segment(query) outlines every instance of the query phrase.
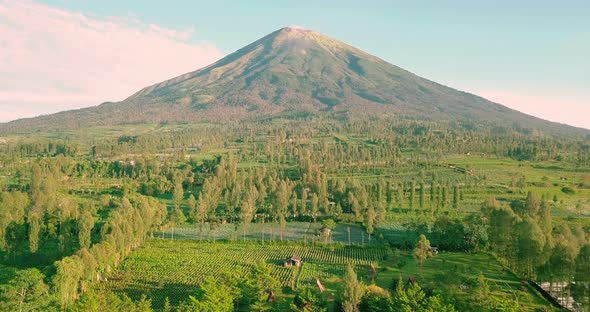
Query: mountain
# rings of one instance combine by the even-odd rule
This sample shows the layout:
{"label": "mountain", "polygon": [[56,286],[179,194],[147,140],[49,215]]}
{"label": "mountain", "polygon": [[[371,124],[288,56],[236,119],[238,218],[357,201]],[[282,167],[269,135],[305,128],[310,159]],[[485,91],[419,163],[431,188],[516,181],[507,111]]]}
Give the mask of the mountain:
{"label": "mountain", "polygon": [[456,90],[425,79],[360,50],[314,31],[287,27],[274,32],[206,67],[145,88],[121,102],[103,104],[93,107],[14,121],[0,126],[2,131],[18,131],[24,129],[44,130],[146,122],[183,122],[207,119],[218,120],[249,118],[299,112],[310,112],[332,114],[377,114],[386,118],[404,118],[434,120],[460,120],[543,129],[547,131],[585,131],[580,129],[546,121],[516,111],[474,95]]}

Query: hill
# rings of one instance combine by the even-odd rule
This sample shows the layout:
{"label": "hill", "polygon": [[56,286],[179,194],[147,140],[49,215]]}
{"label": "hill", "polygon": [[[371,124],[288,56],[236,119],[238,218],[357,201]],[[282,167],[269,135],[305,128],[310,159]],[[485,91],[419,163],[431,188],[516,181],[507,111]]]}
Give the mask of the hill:
{"label": "hill", "polygon": [[548,132],[586,134],[590,131],[550,122],[524,114],[474,95],[456,90],[428,80],[355,48],[314,31],[296,28],[282,28],[225,57],[212,65],[145,88],[121,102],[103,104],[99,106],[15,121],[0,125],[0,131],[5,132],[80,128],[92,126],[152,122],[188,122],[200,120],[221,120],[251,118],[289,114],[303,112],[318,114],[339,115],[366,113],[385,118],[404,118],[424,120],[484,122],[489,124],[539,129]]}

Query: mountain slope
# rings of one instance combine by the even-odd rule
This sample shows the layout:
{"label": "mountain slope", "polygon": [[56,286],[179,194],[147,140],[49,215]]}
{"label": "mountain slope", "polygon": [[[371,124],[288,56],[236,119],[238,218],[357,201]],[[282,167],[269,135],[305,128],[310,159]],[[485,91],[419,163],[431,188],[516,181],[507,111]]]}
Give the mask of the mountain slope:
{"label": "mountain slope", "polygon": [[507,125],[514,124],[553,131],[568,131],[576,128],[545,121],[516,111],[474,95],[459,91],[422,78],[353,47],[313,31],[294,28],[283,28],[264,37],[209,66],[145,88],[120,103],[105,103],[100,106],[16,121],[2,125],[0,129],[18,130],[24,127],[38,129],[72,128],[129,123],[170,121],[175,122],[193,121],[203,119],[222,119],[272,115],[293,111],[371,113],[387,116],[422,119],[482,121]]}

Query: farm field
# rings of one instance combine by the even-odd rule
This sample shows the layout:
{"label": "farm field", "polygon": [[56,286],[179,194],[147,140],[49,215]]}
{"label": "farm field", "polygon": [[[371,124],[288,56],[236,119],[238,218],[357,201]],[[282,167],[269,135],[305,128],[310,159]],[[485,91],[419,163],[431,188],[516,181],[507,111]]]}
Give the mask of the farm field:
{"label": "farm field", "polygon": [[[166,296],[173,304],[185,299],[196,291],[198,285],[208,276],[216,276],[223,272],[246,273],[250,266],[260,260],[271,265],[272,270],[271,275],[279,281],[282,286],[295,289],[315,285],[315,279],[319,278],[329,288],[333,290],[337,289],[337,279],[343,275],[345,265],[349,263],[354,265],[361,278],[367,279],[370,269],[370,264],[378,265],[385,262],[391,255],[387,249],[334,246],[323,246],[288,243],[265,244],[248,242],[224,243],[212,243],[183,240],[172,241],[155,239],[147,242],[124,261],[108,283],[108,287],[115,291],[128,294],[131,298],[139,299],[143,293],[148,295],[156,308],[162,308]],[[285,259],[292,256],[299,256],[304,264],[300,267],[282,267]]]}
{"label": "farm field", "polygon": [[[348,234],[350,231],[350,244],[358,246],[381,246],[383,242],[374,238],[370,239],[369,236],[359,224],[338,224],[335,229],[331,231],[331,237],[319,236],[322,223],[300,222],[293,221],[286,224],[283,230],[278,223],[254,223],[249,226],[246,232],[245,239],[263,242],[297,241],[311,243],[338,243],[344,245],[349,245]],[[208,223],[201,228],[200,224],[191,225],[187,224],[157,232],[153,236],[164,239],[181,239],[215,241],[215,240],[244,241],[244,236],[240,225],[227,223],[218,225],[211,229]]]}
{"label": "farm field", "polygon": [[[453,300],[461,312],[473,303],[469,291],[460,289],[470,277],[482,273],[490,283],[491,298],[509,297],[517,301],[523,311],[536,311],[547,306],[547,301],[533,289],[522,282],[514,274],[503,268],[490,254],[441,253],[419,266],[410,254],[385,248],[305,245],[301,243],[294,243],[220,242],[214,243],[189,240],[170,240],[153,239],[148,241],[123,262],[107,284],[100,285],[121,294],[126,294],[135,300],[146,294],[150,298],[155,309],[161,309],[167,297],[173,305],[196,292],[201,282],[208,276],[218,276],[223,272],[236,272],[242,275],[259,260],[271,266],[271,274],[283,285],[285,299],[291,296],[292,290],[308,287],[316,287],[315,280],[319,278],[327,290],[323,295],[330,303],[341,290],[341,281],[346,263],[353,264],[360,280],[366,284],[376,283],[379,287],[388,288],[401,277],[404,282],[413,275],[424,289],[435,290]],[[300,256],[304,264],[300,267],[283,267],[283,260],[294,255]],[[372,273],[370,263],[377,267],[377,275]]]}

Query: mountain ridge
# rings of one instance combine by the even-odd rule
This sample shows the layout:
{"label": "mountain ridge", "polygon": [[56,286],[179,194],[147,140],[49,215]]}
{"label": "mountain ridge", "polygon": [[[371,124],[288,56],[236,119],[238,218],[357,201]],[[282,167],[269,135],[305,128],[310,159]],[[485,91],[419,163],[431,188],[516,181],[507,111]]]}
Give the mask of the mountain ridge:
{"label": "mountain ridge", "polygon": [[461,120],[506,125],[516,124],[522,127],[530,127],[546,131],[571,132],[589,134],[589,130],[547,121],[517,111],[475,95],[448,87],[421,77],[352,46],[311,30],[289,27],[285,27],[267,35],[207,66],[143,88],[120,102],[108,102],[97,106],[9,122],[0,125],[1,132],[28,128],[42,130],[148,122],[190,122],[200,120],[217,120],[250,118],[258,116],[271,116],[287,112],[308,111],[320,113],[365,113],[394,118],[412,118],[430,120]]}

